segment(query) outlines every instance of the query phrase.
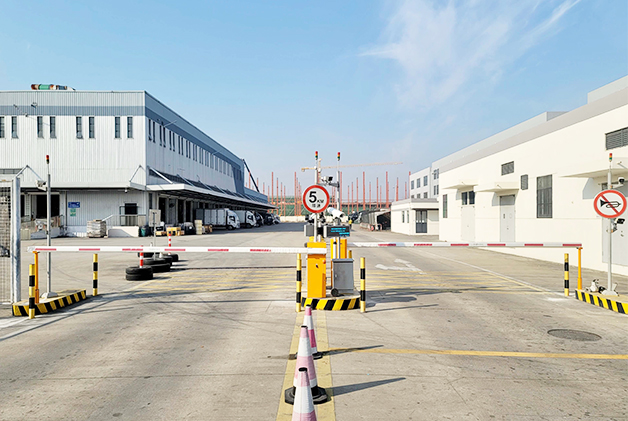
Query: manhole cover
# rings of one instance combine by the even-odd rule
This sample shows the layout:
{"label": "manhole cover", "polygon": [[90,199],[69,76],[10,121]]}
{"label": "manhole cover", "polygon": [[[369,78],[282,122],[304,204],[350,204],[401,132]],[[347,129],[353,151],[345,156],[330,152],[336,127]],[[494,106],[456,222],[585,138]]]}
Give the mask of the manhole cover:
{"label": "manhole cover", "polygon": [[603,338],[599,335],[592,333],[583,331],[567,329],[553,329],[548,331],[548,334],[563,339],[567,339],[581,341],[597,341]]}

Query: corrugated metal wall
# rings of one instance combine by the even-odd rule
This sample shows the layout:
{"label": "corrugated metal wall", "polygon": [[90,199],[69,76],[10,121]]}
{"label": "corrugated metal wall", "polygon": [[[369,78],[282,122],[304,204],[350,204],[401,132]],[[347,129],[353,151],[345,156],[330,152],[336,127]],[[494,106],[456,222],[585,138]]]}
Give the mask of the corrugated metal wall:
{"label": "corrugated metal wall", "polygon": [[[87,221],[97,219],[104,219],[111,215],[120,215],[120,206],[124,206],[125,203],[137,203],[138,207],[138,214],[147,214],[145,202],[146,193],[133,190],[129,190],[127,194],[122,191],[68,191],[66,197],[65,204],[62,195],[61,204],[61,210],[66,216],[65,220],[68,226],[86,226]],[[71,212],[67,207],[67,202],[79,202],[81,207],[76,209],[76,216],[71,216]]]}

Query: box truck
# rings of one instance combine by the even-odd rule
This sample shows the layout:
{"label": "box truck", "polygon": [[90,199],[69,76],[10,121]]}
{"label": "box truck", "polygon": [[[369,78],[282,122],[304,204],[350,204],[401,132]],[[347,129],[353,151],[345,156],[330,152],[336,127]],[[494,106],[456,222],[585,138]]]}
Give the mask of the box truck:
{"label": "box truck", "polygon": [[215,228],[236,229],[240,228],[240,221],[238,215],[233,211],[227,208],[222,208],[218,209],[196,209],[196,220],[203,220],[203,225],[212,225],[215,230]]}
{"label": "box truck", "polygon": [[236,210],[235,212],[238,216],[243,226],[249,228],[255,227],[257,224],[255,215],[252,211],[240,210]]}

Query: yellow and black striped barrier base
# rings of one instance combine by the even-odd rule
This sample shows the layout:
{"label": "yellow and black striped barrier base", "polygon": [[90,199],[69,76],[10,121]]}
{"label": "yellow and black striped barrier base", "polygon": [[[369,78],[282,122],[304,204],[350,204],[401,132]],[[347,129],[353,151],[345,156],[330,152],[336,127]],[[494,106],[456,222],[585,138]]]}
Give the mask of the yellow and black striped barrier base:
{"label": "yellow and black striped barrier base", "polygon": [[622,314],[628,314],[628,302],[623,302],[607,298],[599,294],[595,293],[591,293],[581,290],[577,290],[575,295],[578,300],[582,301],[605,308]]}
{"label": "yellow and black striped barrier base", "polygon": [[345,297],[314,298],[302,298],[301,301],[303,306],[310,305],[312,309],[319,310],[335,311],[346,310],[350,310],[359,308],[360,299],[359,296],[349,296]]}
{"label": "yellow and black striped barrier base", "polygon": [[[40,300],[40,304],[36,304],[35,311],[35,315],[38,315],[52,312],[61,308],[77,303],[86,299],[87,297],[85,290],[66,290],[57,292],[58,296],[53,298]],[[28,300],[24,300],[13,304],[12,308],[14,316],[28,316],[28,309],[29,307]]]}

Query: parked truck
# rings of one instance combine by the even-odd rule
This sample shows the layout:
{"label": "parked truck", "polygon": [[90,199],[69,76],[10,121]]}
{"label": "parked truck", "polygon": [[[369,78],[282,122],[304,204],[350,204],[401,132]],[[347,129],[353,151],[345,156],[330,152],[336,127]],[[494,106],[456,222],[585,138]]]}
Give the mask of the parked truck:
{"label": "parked truck", "polygon": [[245,210],[236,210],[235,212],[238,216],[243,226],[249,228],[255,227],[257,225],[256,218],[254,212]]}
{"label": "parked truck", "polygon": [[233,211],[227,208],[222,208],[218,209],[196,209],[196,220],[203,220],[203,225],[212,225],[214,229],[219,228],[223,228],[231,230],[240,228],[240,221],[238,215]]}

